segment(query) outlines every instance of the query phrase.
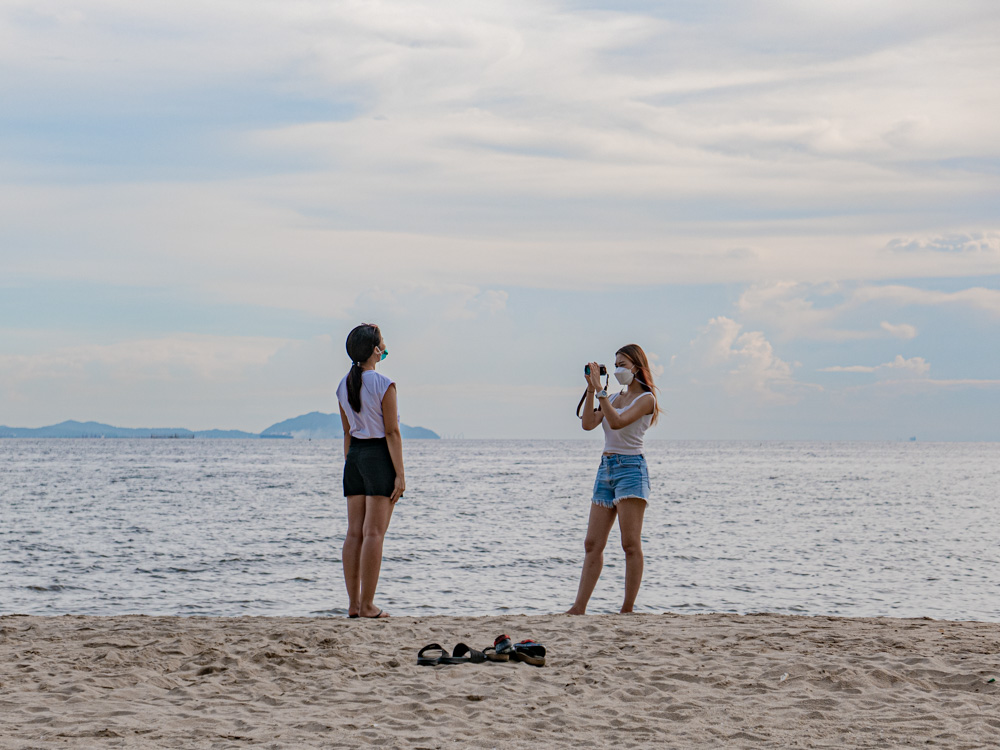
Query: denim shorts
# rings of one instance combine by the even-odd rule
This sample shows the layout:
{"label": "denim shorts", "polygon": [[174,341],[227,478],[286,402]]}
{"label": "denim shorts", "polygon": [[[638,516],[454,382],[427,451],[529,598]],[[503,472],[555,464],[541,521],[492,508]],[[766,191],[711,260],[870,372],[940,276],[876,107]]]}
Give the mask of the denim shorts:
{"label": "denim shorts", "polygon": [[640,498],[648,502],[650,495],[650,489],[647,463],[643,455],[633,455],[614,454],[602,456],[594,487],[592,502],[605,508],[614,508],[620,500],[627,498]]}

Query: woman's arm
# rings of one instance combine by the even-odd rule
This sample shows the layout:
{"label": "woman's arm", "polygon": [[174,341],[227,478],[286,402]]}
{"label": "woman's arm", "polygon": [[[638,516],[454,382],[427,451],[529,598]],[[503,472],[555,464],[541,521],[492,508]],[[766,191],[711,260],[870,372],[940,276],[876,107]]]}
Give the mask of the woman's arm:
{"label": "woman's arm", "polygon": [[[602,408],[605,403],[609,404],[605,418],[612,430],[617,430],[632,424],[643,416],[651,414],[655,407],[655,396],[649,392],[645,392],[632,402],[625,411],[619,414],[610,404],[609,399],[601,399]],[[646,398],[647,394],[651,398]]]}
{"label": "woman's arm", "polygon": [[584,430],[591,431],[600,425],[603,418],[603,413],[599,408],[595,408],[595,398],[594,400],[595,391],[588,388],[582,415],[582,425]]}
{"label": "woman's arm", "polygon": [[382,409],[385,435],[396,476],[393,492],[389,500],[394,503],[400,498],[405,490],[405,483],[402,450],[402,440],[398,422],[398,408],[396,387],[393,382],[387,389],[382,399]]}
{"label": "woman's arm", "polygon": [[350,436],[350,424],[342,406],[338,403],[340,410],[340,414],[342,421],[342,425],[344,437],[344,450],[345,460],[349,450],[351,437]]}
{"label": "woman's arm", "polygon": [[599,369],[599,365],[595,361],[588,365],[591,373],[583,375],[587,384],[587,396],[585,400],[584,411],[582,415],[582,426],[585,431],[589,431],[594,429],[599,426],[603,418],[603,413],[599,408],[595,410],[594,396],[595,392],[601,389]]}

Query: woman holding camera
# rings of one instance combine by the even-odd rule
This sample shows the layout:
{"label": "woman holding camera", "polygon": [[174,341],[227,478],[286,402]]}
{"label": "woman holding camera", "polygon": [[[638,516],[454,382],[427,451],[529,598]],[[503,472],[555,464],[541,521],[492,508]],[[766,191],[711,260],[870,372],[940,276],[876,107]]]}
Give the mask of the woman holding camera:
{"label": "woman holding camera", "polygon": [[643,559],[641,540],[643,518],[650,491],[647,465],[643,453],[643,438],[647,429],[657,421],[659,410],[653,379],[645,352],[637,344],[628,344],[616,352],[615,377],[626,389],[611,396],[600,384],[601,366],[594,361],[585,367],[587,386],[582,422],[583,430],[591,431],[601,424],[605,433],[605,446],[595,483],[585,543],[585,558],[576,600],[566,614],[584,615],[603,566],[603,552],[612,526],[617,516],[626,563],[624,599],[620,613],[632,612],[643,574]]}
{"label": "woman holding camera", "polygon": [[364,324],[353,329],[347,338],[346,349],[352,361],[351,369],[338,385],[337,393],[344,434],[345,461],[343,483],[348,513],[348,527],[342,554],[345,580],[349,598],[348,616],[352,618],[383,618],[389,616],[373,602],[381,568],[383,541],[394,506],[405,490],[401,435],[398,420],[396,387],[393,380],[375,371],[377,363],[385,359],[388,353],[378,325]]}

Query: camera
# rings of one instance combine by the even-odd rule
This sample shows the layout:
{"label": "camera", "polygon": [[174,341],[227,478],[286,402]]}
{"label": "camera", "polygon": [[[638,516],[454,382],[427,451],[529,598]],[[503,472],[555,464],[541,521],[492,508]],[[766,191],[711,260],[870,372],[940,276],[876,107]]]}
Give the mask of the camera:
{"label": "camera", "polygon": [[[600,371],[600,376],[607,376],[607,370],[604,364],[599,365]],[[585,375],[590,375],[590,365],[585,365],[584,371]]]}

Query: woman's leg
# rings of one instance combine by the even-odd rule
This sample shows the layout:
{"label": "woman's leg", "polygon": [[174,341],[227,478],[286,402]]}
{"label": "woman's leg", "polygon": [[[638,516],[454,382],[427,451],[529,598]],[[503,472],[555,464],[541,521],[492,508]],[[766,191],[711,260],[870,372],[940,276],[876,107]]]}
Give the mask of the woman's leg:
{"label": "woman's leg", "polygon": [[603,566],[603,551],[616,515],[616,508],[608,508],[592,503],[585,542],[585,557],[576,599],[573,605],[565,614],[580,615],[585,614],[588,603],[598,580]]}
{"label": "woman's leg", "polygon": [[365,513],[363,525],[363,537],[360,556],[360,585],[361,593],[359,614],[363,617],[372,617],[379,614],[380,609],[374,605],[374,598],[380,572],[384,536],[389,524],[394,506],[387,496],[366,496]]}
{"label": "woman's leg", "polygon": [[361,584],[360,569],[360,560],[363,537],[363,529],[365,518],[365,495],[347,496],[348,518],[348,528],[342,550],[342,557],[345,581],[349,600],[348,615],[355,615],[359,613]]}
{"label": "woman's leg", "polygon": [[641,541],[641,534],[646,501],[640,498],[626,498],[619,501],[617,508],[622,547],[625,553],[626,566],[625,575],[625,597],[620,613],[632,612],[642,579],[644,562]]}

